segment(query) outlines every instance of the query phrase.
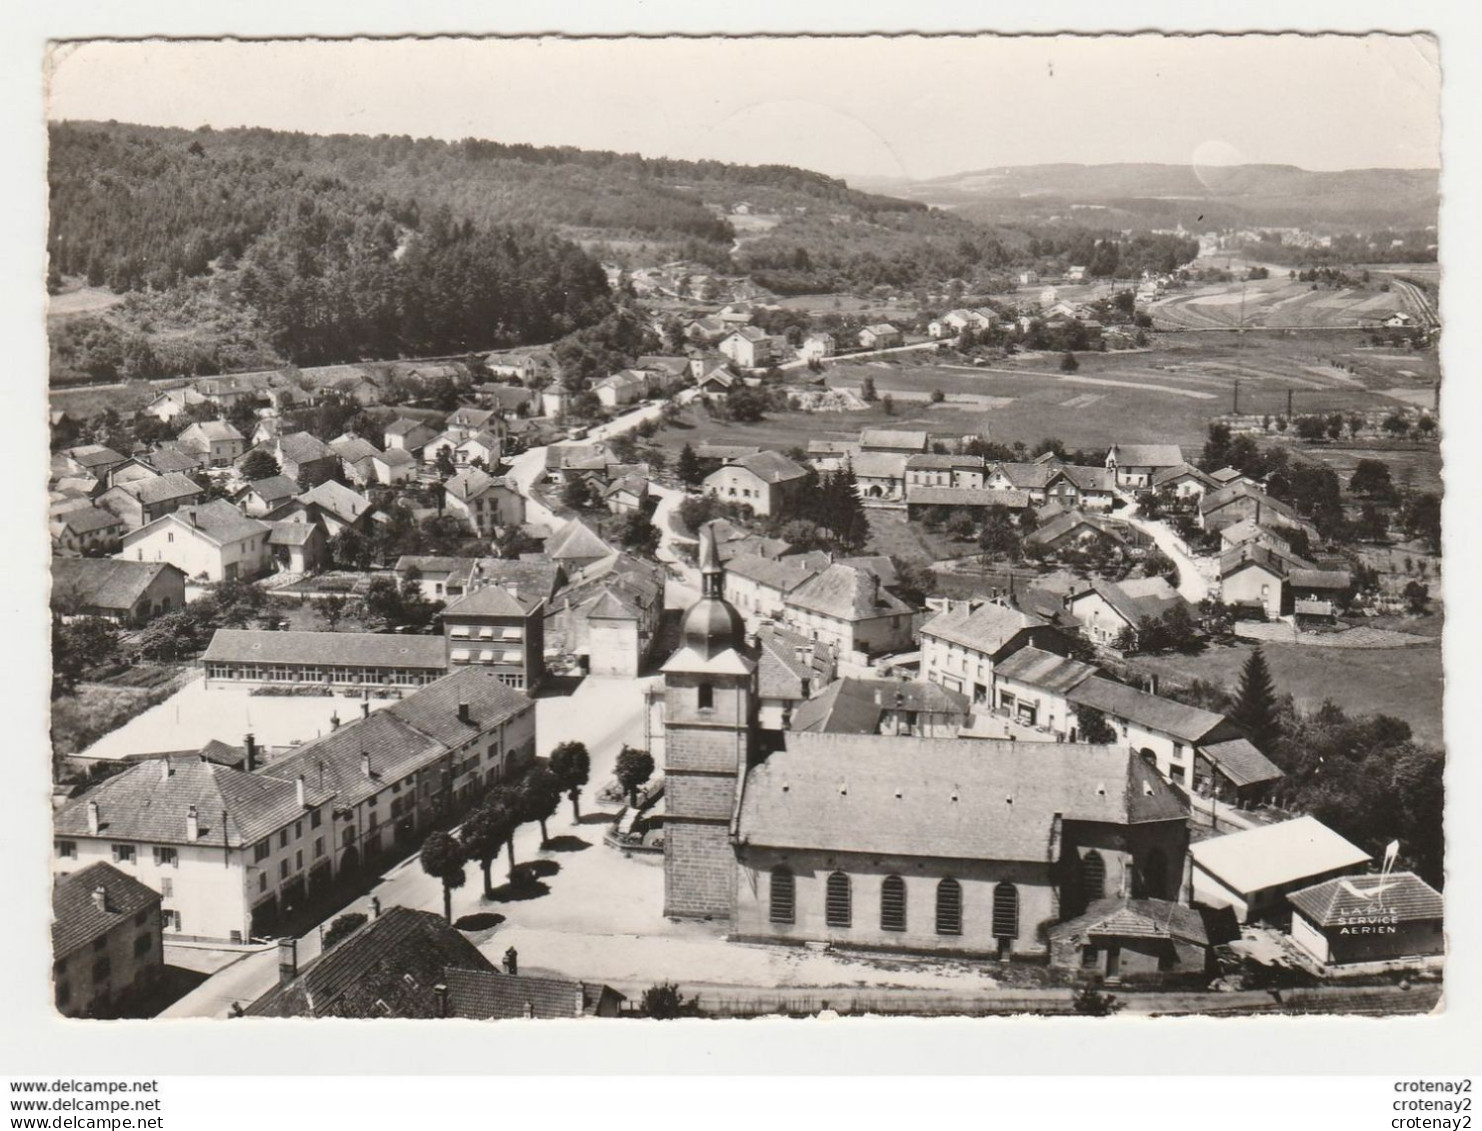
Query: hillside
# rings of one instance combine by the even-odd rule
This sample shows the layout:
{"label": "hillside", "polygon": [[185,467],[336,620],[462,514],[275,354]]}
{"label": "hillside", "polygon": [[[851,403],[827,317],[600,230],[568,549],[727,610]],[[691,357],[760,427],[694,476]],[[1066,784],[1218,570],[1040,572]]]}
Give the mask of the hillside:
{"label": "hillside", "polygon": [[1318,172],[1292,166],[1259,164],[1206,167],[1136,163],[1093,165],[1064,163],[984,169],[921,181],[857,178],[862,186],[955,211],[958,215],[986,223],[1048,223],[1060,221],[1118,226],[1261,226],[1422,228],[1436,223],[1439,204],[1439,174],[1437,170],[1371,169]]}

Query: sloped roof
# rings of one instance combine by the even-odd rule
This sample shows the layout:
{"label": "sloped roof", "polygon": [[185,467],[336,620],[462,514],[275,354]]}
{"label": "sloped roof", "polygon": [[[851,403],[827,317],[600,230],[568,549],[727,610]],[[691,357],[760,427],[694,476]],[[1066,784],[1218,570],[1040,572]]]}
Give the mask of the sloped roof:
{"label": "sloped roof", "polygon": [[[155,522],[170,522],[184,525],[218,544],[224,544],[267,532],[267,526],[258,520],[247,517],[224,499],[216,499],[205,503],[182,507]],[[150,523],[140,530],[153,529],[156,523]]]}
{"label": "sloped roof", "polygon": [[1202,514],[1208,515],[1242,498],[1250,498],[1259,502],[1259,514],[1274,515],[1293,520],[1297,518],[1292,508],[1267,494],[1263,488],[1246,480],[1237,480],[1213,491],[1207,491],[1200,500],[1199,507]]}
{"label": "sloped roof", "polygon": [[801,733],[789,733],[785,748],[747,772],[739,813],[738,834],[742,845],[984,860],[1045,861],[1056,819],[1121,824],[1187,819],[1185,807],[1152,768],[1128,751],[1089,745]]}
{"label": "sloped roof", "polygon": [[912,609],[879,583],[879,579],[866,570],[835,563],[794,590],[785,600],[788,605],[845,621],[858,621],[889,615],[910,614]]}
{"label": "sloped roof", "polygon": [[1289,583],[1296,589],[1317,589],[1337,591],[1346,591],[1352,583],[1351,575],[1347,571],[1339,570],[1304,569],[1292,568],[1289,577]]}
{"label": "sloped roof", "polygon": [[821,694],[796,708],[791,722],[791,730],[847,734],[876,734],[884,715],[891,711],[913,712],[952,717],[965,721],[971,710],[968,696],[931,682],[844,677],[832,682]]}
{"label": "sloped roof", "polygon": [[[109,840],[177,845],[184,844],[239,847],[252,844],[303,814],[293,783],[208,762],[196,755],[182,758],[156,758],[142,761],[91,789],[59,810],[54,817],[54,832],[61,837],[89,837],[88,804],[97,803],[100,824],[98,836]],[[321,805],[330,794],[307,781],[309,806]],[[198,834],[194,842],[187,839],[187,814],[192,806],[197,810]]]}
{"label": "sloped roof", "polygon": [[860,436],[860,446],[864,449],[912,449],[924,453],[929,445],[929,434],[924,431],[874,428],[862,429]]}
{"label": "sloped roof", "polygon": [[497,1020],[527,1017],[550,1019],[578,1017],[584,1013],[585,996],[582,983],[562,979],[505,974],[486,964],[486,968],[475,970],[452,968],[445,971],[443,982],[447,986],[449,1016],[474,1020]]}
{"label": "sloped roof", "polygon": [[1161,577],[1128,580],[1120,583],[1097,579],[1093,580],[1089,588],[1072,594],[1072,602],[1092,592],[1098,594],[1113,610],[1135,628],[1145,616],[1157,620],[1174,607],[1187,602]]}
{"label": "sloped roof", "polygon": [[614,549],[605,542],[580,519],[572,519],[558,530],[546,544],[545,555],[554,560],[566,560],[600,558],[615,553]]}
{"label": "sloped roof", "polygon": [[270,521],[266,522],[269,528],[269,544],[283,546],[305,546],[317,537],[323,537],[323,528],[317,523],[286,521]]}
{"label": "sloped roof", "polygon": [[1289,894],[1287,900],[1309,920],[1322,927],[1338,926],[1353,921],[1370,921],[1378,917],[1391,917],[1400,923],[1443,919],[1444,901],[1442,895],[1411,872],[1397,872],[1386,875],[1364,875],[1330,880]]}
{"label": "sloped roof", "polygon": [[147,507],[178,499],[189,498],[203,493],[202,489],[194,480],[178,472],[171,472],[162,475],[120,483],[114,488],[135,498]]}
{"label": "sloped roof", "polygon": [[506,480],[492,476],[478,468],[471,467],[459,472],[447,481],[445,487],[448,494],[465,502],[475,499],[494,489],[514,490]]}
{"label": "sloped roof", "polygon": [[299,487],[295,480],[282,474],[251,482],[244,488],[242,493],[255,493],[269,504],[285,501],[299,494]]}
{"label": "sloped roof", "polygon": [[1229,724],[1224,716],[1145,692],[1105,678],[1093,678],[1080,683],[1067,693],[1067,700],[1078,706],[1087,706],[1190,743],[1196,743],[1220,726]]}
{"label": "sloped roof", "polygon": [[879,323],[866,326],[865,330],[873,333],[877,335],[898,333],[899,332],[891,323]]}
{"label": "sloped roof", "polygon": [[416,459],[408,451],[402,448],[391,448],[384,451],[377,451],[370,458],[375,461],[379,461],[390,467],[398,467],[416,463]]}
{"label": "sloped roof", "polygon": [[172,472],[185,472],[199,466],[199,461],[194,457],[177,449],[162,448],[140,455],[138,459],[161,474]]}
{"label": "sloped roof", "polygon": [[1127,540],[1122,530],[1116,524],[1073,508],[1057,515],[1040,526],[1025,539],[1026,544],[1050,545],[1075,532],[1078,528],[1085,527],[1100,536],[1123,544]]}
{"label": "sloped roof", "polygon": [[463,440],[458,444],[458,448],[477,446],[491,452],[498,452],[501,447],[498,437],[487,431],[481,431]]}
{"label": "sloped roof", "polygon": [[242,663],[285,663],[445,669],[447,663],[445,642],[442,636],[354,632],[276,631],[222,628],[216,630],[203,656],[203,662]]}
{"label": "sloped roof", "polygon": [[807,473],[807,469],[799,465],[783,454],[772,450],[762,450],[735,460],[730,466],[738,466],[747,469],[768,484],[775,484],[794,480],[804,477]]}
{"label": "sloped roof", "polygon": [[[54,963],[111,932],[115,927],[128,922],[138,913],[159,908],[161,895],[107,862],[98,862],[56,882],[52,891],[53,920],[51,928]],[[92,897],[100,888],[104,893],[103,907],[99,908]]]}
{"label": "sloped roof", "polygon": [[1234,892],[1245,894],[1368,863],[1371,856],[1313,817],[1303,816],[1292,820],[1217,837],[1195,843],[1188,849],[1196,864],[1219,879]]}
{"label": "sloped roof", "polygon": [[990,473],[1001,472],[1014,488],[1026,490],[1045,488],[1058,469],[1057,465],[1050,463],[997,461],[987,469]]}
{"label": "sloped roof", "polygon": [[132,562],[120,559],[59,558],[52,560],[53,602],[64,595],[74,597],[87,607],[123,611],[130,610],[139,599],[161,574],[168,572],[181,573],[176,567],[167,563]]}
{"label": "sloped roof", "polygon": [[353,521],[366,513],[370,508],[370,500],[365,496],[334,480],[327,480],[298,496],[298,500],[306,504],[316,505],[332,515],[346,521]]}
{"label": "sloped roof", "polygon": [[362,437],[355,436],[344,438],[331,442],[329,446],[342,460],[351,463],[356,463],[363,459],[380,454],[380,450],[374,445]]}
{"label": "sloped roof", "polygon": [[283,457],[296,463],[303,463],[333,457],[335,454],[329,446],[307,432],[302,431],[276,437],[276,444]]}
{"label": "sloped roof", "polygon": [[762,449],[756,446],[727,444],[708,442],[702,442],[693,448],[700,459],[712,459],[733,461],[761,453]]}
{"label": "sloped roof", "polygon": [[909,457],[905,453],[882,451],[862,450],[850,457],[850,467],[857,476],[867,478],[880,478],[903,479]]}
{"label": "sloped roof", "polygon": [[767,625],[757,631],[758,655],[758,694],[763,698],[804,699],[806,683],[808,693],[815,691],[820,683],[831,679],[835,669],[836,657],[833,648],[826,642],[813,640],[779,626]]}
{"label": "sloped roof", "polygon": [[90,468],[120,463],[125,459],[123,455],[103,445],[89,444],[68,449],[63,453],[83,468]]}
{"label": "sloped roof", "polygon": [[1199,469],[1187,463],[1183,463],[1173,466],[1160,468],[1151,478],[1151,485],[1155,488],[1186,478],[1191,478],[1208,487],[1215,487],[1215,481]]}
{"label": "sloped roof", "polygon": [[1063,695],[1084,681],[1098,674],[1096,667],[1027,645],[1005,659],[995,664],[993,675],[1043,689],[1057,695]]}
{"label": "sloped roof", "polygon": [[986,461],[983,456],[943,454],[925,452],[912,454],[907,459],[906,466],[908,470],[947,470],[959,468],[984,469]]}
{"label": "sloped roof", "polygon": [[906,490],[908,504],[956,507],[982,507],[1003,506],[1010,509],[1023,510],[1031,504],[1028,491],[1013,488],[1001,490],[909,485]]}
{"label": "sloped roof", "polygon": [[1115,473],[1104,467],[1096,467],[1074,464],[1061,464],[1055,467],[1055,475],[1051,475],[1051,484],[1056,476],[1063,476],[1081,491],[1109,493],[1115,490]]}
{"label": "sloped roof", "polygon": [[1237,738],[1204,745],[1200,749],[1224,776],[1238,787],[1256,783],[1278,780],[1284,776],[1283,771],[1273,763],[1249,741],[1243,738]]}
{"label": "sloped roof", "polygon": [[920,631],[921,637],[932,636],[989,655],[997,652],[1018,633],[1026,628],[1043,626],[1048,623],[1038,616],[1005,606],[987,603],[974,610],[961,606],[939,613],[923,624]]}
{"label": "sloped roof", "polygon": [[770,559],[751,554],[734,557],[725,563],[727,574],[788,593],[817,574],[819,570],[803,564],[783,559]]}
{"label": "sloped roof", "polygon": [[1110,453],[1115,455],[1118,465],[1124,467],[1172,467],[1185,463],[1181,448],[1177,445],[1167,444],[1138,444],[1122,445],[1113,445]]}
{"label": "sloped roof", "polygon": [[1084,914],[1049,927],[1050,938],[1083,936],[1185,941],[1204,946],[1209,945],[1210,939],[1202,917],[1195,909],[1164,900],[1117,898],[1094,901]]}
{"label": "sloped roof", "polygon": [[469,940],[437,914],[398,906],[391,908],[308,965],[290,983],[273,988],[245,1010],[248,1017],[437,1018],[440,1007],[432,987],[442,983],[449,967],[472,971],[492,971],[492,965]]}
{"label": "sloped roof", "polygon": [[244,440],[243,434],[228,422],[220,419],[194,422],[179,435],[181,439],[191,436],[210,442],[233,441]]}
{"label": "sloped roof", "polygon": [[468,616],[525,617],[541,603],[539,597],[519,597],[498,584],[485,584],[453,600],[443,611],[443,618]]}
{"label": "sloped roof", "polygon": [[56,524],[78,534],[90,533],[112,527],[120,527],[125,524],[121,518],[105,508],[89,505],[85,505],[56,516],[53,520]]}

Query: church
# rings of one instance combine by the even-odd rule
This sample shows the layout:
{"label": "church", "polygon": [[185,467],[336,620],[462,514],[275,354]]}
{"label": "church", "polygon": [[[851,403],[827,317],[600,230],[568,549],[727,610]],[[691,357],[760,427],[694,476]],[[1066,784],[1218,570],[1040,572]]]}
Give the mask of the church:
{"label": "church", "polygon": [[1095,900],[1121,896],[1178,900],[1184,893],[1183,867],[1189,839],[1187,807],[1155,770],[1129,751],[1095,745],[788,732],[782,749],[764,755],[758,740],[757,654],[738,611],[724,599],[724,576],[713,532],[707,525],[700,537],[701,598],[684,614],[679,648],[665,665],[665,915],[720,923],[737,940],[816,942],[981,956],[1044,955],[1049,926],[1079,914]]}

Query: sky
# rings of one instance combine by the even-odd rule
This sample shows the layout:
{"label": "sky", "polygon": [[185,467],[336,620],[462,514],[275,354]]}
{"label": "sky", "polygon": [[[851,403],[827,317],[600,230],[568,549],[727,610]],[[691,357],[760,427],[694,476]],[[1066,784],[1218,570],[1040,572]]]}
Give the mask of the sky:
{"label": "sky", "polygon": [[1146,36],[637,39],[473,39],[87,42],[58,45],[50,58],[48,114],[53,119],[106,119],[183,127],[252,125],[314,133],[401,134],[449,139],[471,137],[753,164],[783,163],[843,176],[927,178],[989,167],[1057,162],[1276,163],[1318,170],[1378,167],[1432,168],[1440,166],[1440,64],[1435,42],[1423,36]]}

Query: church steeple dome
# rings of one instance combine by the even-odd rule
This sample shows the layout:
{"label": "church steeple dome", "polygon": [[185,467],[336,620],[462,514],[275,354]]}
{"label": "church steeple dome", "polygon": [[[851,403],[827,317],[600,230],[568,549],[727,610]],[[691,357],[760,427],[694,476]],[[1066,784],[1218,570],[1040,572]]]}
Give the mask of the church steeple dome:
{"label": "church steeple dome", "polygon": [[706,524],[700,531],[698,561],[702,579],[702,596],[686,613],[681,628],[681,646],[696,652],[705,659],[711,659],[729,650],[741,650],[744,646],[745,629],[741,615],[724,597],[724,570],[721,564],[712,524]]}

